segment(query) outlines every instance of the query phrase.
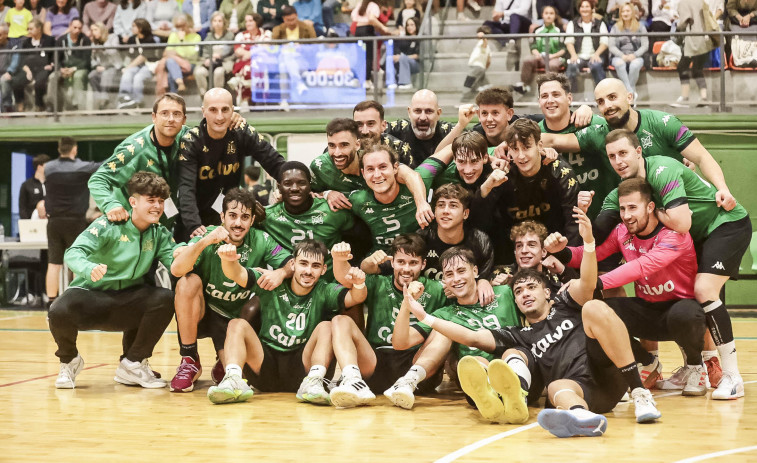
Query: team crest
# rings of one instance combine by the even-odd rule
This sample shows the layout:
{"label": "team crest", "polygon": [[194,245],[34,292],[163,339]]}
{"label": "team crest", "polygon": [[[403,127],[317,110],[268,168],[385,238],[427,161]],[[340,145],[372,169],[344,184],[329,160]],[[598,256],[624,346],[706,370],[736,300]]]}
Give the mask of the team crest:
{"label": "team crest", "polygon": [[647,135],[645,137],[641,138],[640,139],[640,143],[641,141],[642,148],[651,148],[653,145],[652,136],[649,132],[645,131],[643,132]]}
{"label": "team crest", "polygon": [[317,214],[312,217],[312,223],[313,225],[322,224],[324,223],[324,214]]}
{"label": "team crest", "polygon": [[226,154],[228,155],[235,154],[237,150],[235,146],[235,145],[234,141],[230,141],[227,147],[227,151]]}
{"label": "team crest", "polygon": [[150,252],[154,250],[154,243],[153,239],[148,239],[144,241],[144,243],[142,249],[143,252]]}

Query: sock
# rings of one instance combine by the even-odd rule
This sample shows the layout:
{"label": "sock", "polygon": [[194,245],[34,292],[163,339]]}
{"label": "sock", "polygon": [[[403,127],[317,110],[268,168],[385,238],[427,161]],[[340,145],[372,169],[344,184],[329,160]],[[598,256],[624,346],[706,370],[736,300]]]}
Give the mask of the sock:
{"label": "sock", "polygon": [[706,361],[712,358],[716,358],[718,354],[717,350],[713,350],[711,351],[702,351],[702,355],[703,361]]}
{"label": "sock", "polygon": [[230,363],[226,366],[225,371],[227,375],[231,375],[233,374],[241,377],[242,375],[242,369],[239,365]]}
{"label": "sock", "polygon": [[180,342],[180,355],[183,357],[189,357],[196,361],[199,359],[197,348],[197,342],[189,344],[184,344]]}
{"label": "sock", "polygon": [[635,361],[625,366],[619,368],[620,371],[631,390],[638,388],[643,388],[640,376],[636,362]]}
{"label": "sock", "polygon": [[[309,371],[308,376],[312,376],[320,378],[324,378],[325,375],[327,370],[325,366],[319,365],[313,365]],[[358,369],[358,373],[359,375],[359,371]]]}
{"label": "sock", "polygon": [[723,370],[733,373],[738,373],[737,357],[731,321],[724,304],[719,299],[715,301],[708,301],[702,304],[705,314],[707,325],[719,352]]}
{"label": "sock", "polygon": [[648,365],[653,363],[655,355],[649,352],[644,349],[639,341],[635,339],[631,339],[631,347],[634,357],[638,363],[640,363],[643,365]]}
{"label": "sock", "polygon": [[531,379],[531,374],[529,368],[520,356],[516,354],[511,354],[504,359],[505,363],[507,363],[519,377],[522,390],[528,391],[530,387]]}
{"label": "sock", "polygon": [[424,380],[426,376],[426,371],[422,366],[418,365],[413,365],[404,376],[406,378],[410,380],[413,384],[413,385],[417,387],[418,383]]}
{"label": "sock", "polygon": [[586,410],[586,408],[582,405],[575,405],[570,407],[570,410],[581,409]]}

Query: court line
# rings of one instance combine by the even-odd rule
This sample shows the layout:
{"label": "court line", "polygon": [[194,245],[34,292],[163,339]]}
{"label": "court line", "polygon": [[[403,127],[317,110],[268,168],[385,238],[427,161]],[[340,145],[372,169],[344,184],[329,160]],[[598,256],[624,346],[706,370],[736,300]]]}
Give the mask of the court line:
{"label": "court line", "polygon": [[0,321],[13,320],[17,319],[30,317],[36,315],[34,314],[21,314],[23,315],[12,316],[8,317],[0,318]]}
{"label": "court line", "polygon": [[435,461],[435,463],[448,463],[491,443],[504,438],[533,428],[538,426],[538,422],[534,422],[534,423],[516,428],[478,441],[455,451]]}
{"label": "court line", "polygon": [[[24,380],[13,382],[11,383],[1,384],[0,387],[6,387],[19,384],[47,378],[55,377],[59,376],[56,374],[52,374],[50,375],[42,376]],[[84,368],[83,370],[87,370],[96,368],[108,365],[109,364],[99,364]]]}
{"label": "court line", "polygon": [[754,446],[744,447],[726,450],[697,456],[688,458],[687,459],[679,460],[674,463],[691,463],[701,461],[708,459],[737,453],[748,452],[753,450],[757,450],[757,445]]}

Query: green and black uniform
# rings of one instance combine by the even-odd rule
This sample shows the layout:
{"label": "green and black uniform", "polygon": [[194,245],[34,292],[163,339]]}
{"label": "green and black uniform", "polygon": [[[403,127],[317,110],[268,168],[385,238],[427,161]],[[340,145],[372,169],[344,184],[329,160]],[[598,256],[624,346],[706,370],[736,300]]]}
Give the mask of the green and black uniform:
{"label": "green and black uniform", "polygon": [[[78,331],[83,330],[124,331],[124,354],[130,361],[140,361],[151,356],[153,348],[174,316],[174,291],[146,283],[145,276],[157,259],[169,269],[175,244],[170,232],[162,225],[153,224],[141,233],[130,220],[120,223],[110,223],[104,216],[93,222],[75,241],[65,254],[65,262],[75,275],[70,287],[52,304],[49,314],[50,329],[58,346],[56,354],[62,362],[67,363],[77,356],[76,342]],[[91,278],[92,270],[100,264],[106,265],[107,269],[103,277],[94,283]]]}
{"label": "green and black uniform", "polygon": [[311,189],[315,192],[320,192],[328,190],[332,190],[347,194],[352,191],[367,189],[365,181],[361,175],[352,175],[343,173],[341,170],[337,169],[328,153],[324,153],[316,157],[310,164],[311,178]]}
{"label": "green and black uniform", "polygon": [[[751,240],[751,223],[746,209],[738,203],[730,212],[717,205],[716,199],[717,188],[677,161],[666,156],[651,156],[644,158],[646,178],[652,187],[654,201],[657,207],[668,210],[682,205],[687,204],[691,212],[691,222],[690,233],[697,247],[697,255],[699,263],[698,273],[708,273],[731,276],[737,274],[741,259]],[[603,211],[613,211],[619,215],[619,200],[616,188],[604,201]]]}
{"label": "green and black uniform", "polygon": [[422,140],[418,139],[413,131],[410,120],[405,119],[388,122],[385,133],[393,136],[409,144],[414,162],[421,163],[430,156],[433,155],[438,145],[449,133],[452,129],[453,125],[445,121],[437,121],[434,134],[429,140]]}
{"label": "green and black uniform", "polygon": [[[516,305],[512,291],[509,286],[494,286],[495,300],[483,307],[477,302],[470,305],[463,305],[456,303],[441,308],[433,313],[434,317],[453,322],[472,330],[478,330],[483,329],[494,330],[506,327],[516,327],[521,326],[518,309]],[[468,355],[475,356],[480,356],[490,361],[495,358],[491,354],[472,347],[456,344],[453,347],[458,359]],[[417,326],[429,335],[432,329],[420,322]]]}

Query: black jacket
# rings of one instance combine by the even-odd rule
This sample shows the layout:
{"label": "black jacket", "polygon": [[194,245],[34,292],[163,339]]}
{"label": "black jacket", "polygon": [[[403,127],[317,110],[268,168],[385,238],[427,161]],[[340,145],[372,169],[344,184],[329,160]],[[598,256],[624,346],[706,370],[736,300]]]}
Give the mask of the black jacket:
{"label": "black jacket", "polygon": [[45,189],[43,184],[35,176],[28,179],[21,185],[19,195],[19,219],[30,219],[36,207],[37,203],[45,198]]}

